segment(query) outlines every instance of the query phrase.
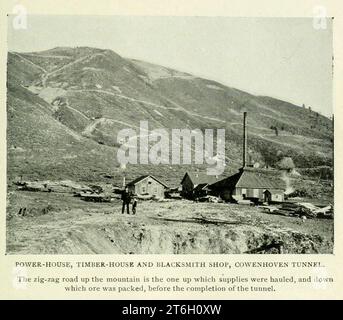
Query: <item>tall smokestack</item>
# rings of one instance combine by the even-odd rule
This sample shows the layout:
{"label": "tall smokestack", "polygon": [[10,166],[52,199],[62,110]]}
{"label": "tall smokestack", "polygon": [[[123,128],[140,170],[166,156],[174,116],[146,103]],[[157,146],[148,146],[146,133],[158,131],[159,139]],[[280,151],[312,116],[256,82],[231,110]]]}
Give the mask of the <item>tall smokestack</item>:
{"label": "tall smokestack", "polygon": [[247,153],[247,112],[244,112],[243,115],[243,169],[246,165]]}

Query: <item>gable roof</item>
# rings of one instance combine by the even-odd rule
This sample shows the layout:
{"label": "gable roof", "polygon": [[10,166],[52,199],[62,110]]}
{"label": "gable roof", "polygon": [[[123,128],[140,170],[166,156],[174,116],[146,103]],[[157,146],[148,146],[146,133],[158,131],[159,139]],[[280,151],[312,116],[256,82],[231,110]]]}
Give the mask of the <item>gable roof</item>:
{"label": "gable roof", "polygon": [[207,175],[206,173],[200,172],[186,172],[181,182],[181,184],[183,183],[187,175],[188,175],[193,184],[193,185],[208,184],[212,184],[220,180],[221,178],[211,175]]}
{"label": "gable roof", "polygon": [[194,192],[201,192],[199,191],[204,190],[207,185],[208,187],[208,184],[206,183],[201,184],[197,185],[194,189]]}
{"label": "gable roof", "polygon": [[210,185],[210,188],[215,189],[226,187],[225,188],[233,189],[236,185],[241,176],[241,172],[239,172],[229,177],[223,179]]}
{"label": "gable roof", "polygon": [[168,188],[168,186],[153,176],[151,175],[143,175],[139,177],[128,183],[127,186],[129,186],[134,185],[143,180],[149,177],[153,179],[165,187]]}
{"label": "gable roof", "polygon": [[285,190],[285,182],[279,177],[275,173],[277,172],[270,172],[272,171],[244,167],[246,168],[241,168],[239,172],[210,186],[215,189],[224,187],[227,188],[246,188],[269,189],[278,189]]}

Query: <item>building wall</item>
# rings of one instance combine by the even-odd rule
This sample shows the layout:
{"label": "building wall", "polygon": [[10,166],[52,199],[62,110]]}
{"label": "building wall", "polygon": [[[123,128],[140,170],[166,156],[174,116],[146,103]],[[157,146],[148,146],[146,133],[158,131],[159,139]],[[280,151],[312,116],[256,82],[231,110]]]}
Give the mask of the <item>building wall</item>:
{"label": "building wall", "polygon": [[264,191],[268,189],[271,193],[271,200],[276,202],[280,202],[284,201],[284,191],[280,189],[270,189],[250,188],[235,188],[232,193],[232,197],[236,200],[240,200],[244,199],[244,194],[246,199],[247,198],[257,198],[261,201],[264,201]]}
{"label": "building wall", "polygon": [[223,189],[219,194],[219,195],[224,201],[228,201],[232,200],[233,195],[231,191],[232,190],[227,189]]}
{"label": "building wall", "polygon": [[158,198],[164,198],[165,187],[161,184],[155,180],[149,177],[148,177],[144,179],[135,184],[136,185],[132,188],[134,193],[138,195],[149,195],[154,196]]}
{"label": "building wall", "polygon": [[284,193],[280,194],[276,193],[272,193],[272,201],[279,202],[283,202],[284,200]]}

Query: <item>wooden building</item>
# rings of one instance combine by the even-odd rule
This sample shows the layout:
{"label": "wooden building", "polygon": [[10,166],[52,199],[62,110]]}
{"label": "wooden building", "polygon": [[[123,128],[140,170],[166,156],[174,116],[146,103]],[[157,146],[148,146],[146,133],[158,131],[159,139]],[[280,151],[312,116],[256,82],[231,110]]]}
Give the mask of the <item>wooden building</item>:
{"label": "wooden building", "polygon": [[181,194],[182,197],[189,199],[193,199],[199,197],[206,196],[208,193],[208,188],[207,188],[209,185],[214,183],[220,179],[216,176],[208,175],[206,173],[202,173],[198,172],[194,173],[186,172],[181,182],[182,189]]}
{"label": "wooden building", "polygon": [[154,177],[150,175],[144,175],[127,184],[130,193],[132,193],[138,196],[149,196],[161,199],[165,197],[165,191],[166,191],[168,187],[163,183]]}
{"label": "wooden building", "polygon": [[250,167],[244,167],[239,170],[239,172],[229,177],[210,185],[209,187],[215,195],[220,196],[223,200],[230,201],[238,201],[246,199],[252,200],[254,202],[284,202],[284,193],[286,189],[284,181],[278,176],[278,172],[273,172],[267,169],[258,169]]}

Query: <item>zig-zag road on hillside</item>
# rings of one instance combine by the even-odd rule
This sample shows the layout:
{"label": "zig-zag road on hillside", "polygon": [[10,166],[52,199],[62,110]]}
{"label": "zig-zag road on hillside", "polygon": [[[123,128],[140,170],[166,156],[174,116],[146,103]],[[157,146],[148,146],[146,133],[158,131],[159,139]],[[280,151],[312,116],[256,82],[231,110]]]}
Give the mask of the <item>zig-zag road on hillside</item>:
{"label": "zig-zag road on hillside", "polygon": [[34,63],[28,59],[24,57],[20,54],[13,52],[12,53],[12,54],[18,57],[24,61],[35,67],[39,69],[45,73],[47,73],[47,70],[46,70],[40,66]]}
{"label": "zig-zag road on hillside", "polygon": [[72,90],[67,90],[70,92],[96,92],[110,95],[128,100],[134,102],[142,103],[146,105],[155,107],[167,110],[172,110],[181,111],[186,113],[194,117],[198,117],[202,118],[206,120],[216,121],[218,122],[225,123],[226,121],[220,119],[207,116],[194,113],[189,111],[183,107],[173,101],[169,99],[164,97],[170,103],[175,105],[177,107],[175,108],[168,107],[161,105],[160,105],[150,102],[134,98],[104,90],[94,89],[74,89]]}

